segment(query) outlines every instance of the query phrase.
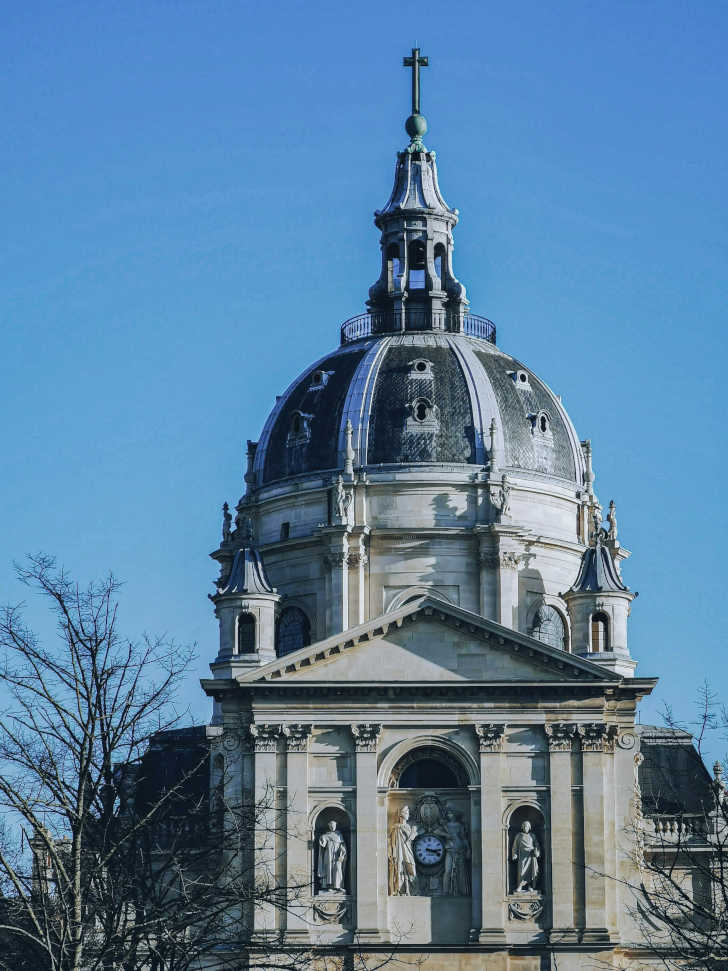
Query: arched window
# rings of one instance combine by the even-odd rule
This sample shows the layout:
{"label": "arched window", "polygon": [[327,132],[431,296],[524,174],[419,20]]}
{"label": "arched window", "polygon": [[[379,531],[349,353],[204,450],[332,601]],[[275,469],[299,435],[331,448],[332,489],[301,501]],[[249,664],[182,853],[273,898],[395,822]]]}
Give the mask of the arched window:
{"label": "arched window", "polygon": [[256,646],[256,624],[255,619],[250,613],[241,613],[237,619],[237,654],[245,654],[255,652]]}
{"label": "arched window", "polygon": [[396,289],[396,281],[401,272],[401,263],[399,255],[399,246],[395,243],[388,246],[386,255],[387,265],[388,289],[391,292]]}
{"label": "arched window", "polygon": [[276,625],[276,654],[280,657],[291,653],[309,645],[311,640],[310,622],[304,611],[297,607],[291,605],[282,611]]}
{"label": "arched window", "polygon": [[469,781],[465,768],[453,755],[437,746],[425,746],[411,751],[401,758],[392,771],[389,781],[390,788],[465,788]]}
{"label": "arched window", "polygon": [[592,615],[591,622],[591,652],[604,652],[609,650],[609,638],[608,634],[609,624],[608,618],[606,614],[602,612],[598,612]]}
{"label": "arched window", "polygon": [[423,242],[418,240],[412,243],[409,250],[409,271],[408,288],[411,290],[420,290],[425,289],[425,246]]}
{"label": "arched window", "polygon": [[425,758],[408,765],[399,777],[398,788],[458,788],[458,780],[451,768],[439,760]]}
{"label": "arched window", "polygon": [[537,610],[531,631],[531,636],[555,648],[562,650],[567,650],[566,637],[566,625],[559,611],[554,607],[548,604],[542,604]]}
{"label": "arched window", "polygon": [[446,253],[445,246],[440,243],[435,246],[434,253],[434,263],[435,271],[440,282],[440,288],[445,290],[445,280],[444,276],[446,267]]}

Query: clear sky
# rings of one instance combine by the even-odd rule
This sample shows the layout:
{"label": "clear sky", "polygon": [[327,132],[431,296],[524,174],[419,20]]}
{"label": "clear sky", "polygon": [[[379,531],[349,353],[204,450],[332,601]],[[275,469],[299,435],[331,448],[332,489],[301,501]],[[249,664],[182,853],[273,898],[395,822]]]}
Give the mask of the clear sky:
{"label": "clear sky", "polygon": [[[598,496],[617,501],[622,543],[634,553],[623,574],[640,596],[633,608],[630,637],[639,673],[663,679],[642,720],[655,719],[662,699],[689,717],[691,700],[706,675],[726,700],[725,592],[726,354],[727,3],[666,0],[483,3],[197,2],[181,0],[4,4],[0,37],[2,81],[0,304],[0,390],[4,414],[0,484],[0,601],[17,601],[26,594],[13,582],[12,561],[30,551],[51,551],[82,579],[113,571],[126,580],[122,616],[128,632],[159,631],[199,644],[200,659],[187,696],[197,719],[209,712],[196,681],[215,654],[217,636],[210,602],[222,501],[240,497],[245,439],[256,439],[275,397],[304,366],[337,344],[339,322],[360,311],[378,271],[378,237],[371,214],[386,201],[409,107],[409,78],[400,61],[416,42],[431,61],[423,73],[423,103],[446,200],[461,210],[454,263],[475,311],[497,321],[500,346],[532,367],[562,397],[581,437],[593,439]],[[37,603],[30,601],[29,618],[40,623]]]}

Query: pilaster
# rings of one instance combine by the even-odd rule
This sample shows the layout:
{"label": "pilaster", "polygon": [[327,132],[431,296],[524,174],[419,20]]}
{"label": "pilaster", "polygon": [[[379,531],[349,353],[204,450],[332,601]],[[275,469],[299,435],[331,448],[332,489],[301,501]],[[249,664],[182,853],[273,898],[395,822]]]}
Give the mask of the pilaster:
{"label": "pilaster", "polygon": [[582,940],[590,942],[608,941],[610,937],[608,929],[607,910],[607,869],[605,801],[606,759],[613,754],[616,727],[602,722],[579,723],[578,729],[582,746],[584,825],[585,905],[585,928]]}
{"label": "pilaster", "polygon": [[286,892],[288,901],[286,937],[307,943],[310,938],[306,915],[309,895],[311,890],[311,878],[309,862],[308,801],[308,746],[312,728],[310,724],[283,725],[281,732],[286,742],[287,753],[286,758]]}
{"label": "pilaster", "polygon": [[331,636],[349,628],[349,568],[348,559],[349,549],[348,534],[350,526],[333,526],[322,529],[321,533],[325,540],[325,548],[323,560],[325,570],[327,591],[326,612],[326,636]]}
{"label": "pilaster", "polygon": [[480,756],[481,795],[480,818],[482,874],[481,889],[481,917],[478,941],[485,944],[505,944],[504,924],[505,920],[504,904],[505,890],[503,883],[504,866],[503,851],[502,794],[504,724],[483,723],[473,726],[479,742]]}
{"label": "pilaster", "polygon": [[[249,728],[254,750],[254,868],[258,884],[272,889],[278,885],[276,870],[277,849],[276,829],[276,777],[278,744],[281,736],[280,724],[254,723]],[[271,935],[276,933],[277,915],[273,902],[257,901],[254,910],[254,929],[256,934]]]}
{"label": "pilaster", "polygon": [[379,887],[377,868],[377,747],[382,728],[381,724],[351,724],[351,730],[354,741],[356,766],[356,933],[357,939],[373,941],[380,938],[378,913],[379,907],[378,893]]}
{"label": "pilaster", "polygon": [[577,939],[574,921],[574,865],[572,848],[573,828],[572,801],[572,771],[571,767],[573,742],[577,735],[577,729],[574,723],[553,722],[545,725],[549,748],[550,814],[551,829],[550,836],[552,922],[551,939],[556,942],[569,942]]}

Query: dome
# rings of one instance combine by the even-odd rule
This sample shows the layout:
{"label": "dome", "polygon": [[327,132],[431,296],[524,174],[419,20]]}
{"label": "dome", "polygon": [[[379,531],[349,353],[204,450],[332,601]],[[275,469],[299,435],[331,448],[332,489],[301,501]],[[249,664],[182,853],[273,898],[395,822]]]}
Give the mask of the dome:
{"label": "dome", "polygon": [[[256,452],[253,472],[256,488],[287,477],[340,469],[344,463],[347,423],[351,421],[354,464],[365,468],[422,465],[498,465],[499,469],[560,479],[582,487],[584,468],[583,454],[575,430],[557,396],[530,370],[486,340],[464,333],[416,332],[374,335],[348,341],[345,325],[342,346],[305,370],[278,399],[265,425]],[[497,450],[496,463],[492,463],[492,449]]]}

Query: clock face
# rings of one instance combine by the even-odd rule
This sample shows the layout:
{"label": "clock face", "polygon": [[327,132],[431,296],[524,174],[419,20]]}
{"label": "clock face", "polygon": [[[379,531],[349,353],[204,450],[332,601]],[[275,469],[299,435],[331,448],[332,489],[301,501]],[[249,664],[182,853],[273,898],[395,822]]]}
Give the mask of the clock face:
{"label": "clock face", "polygon": [[424,866],[432,866],[438,864],[441,860],[444,854],[444,847],[442,841],[437,836],[431,835],[422,835],[417,838],[414,845],[414,854],[417,861]]}

